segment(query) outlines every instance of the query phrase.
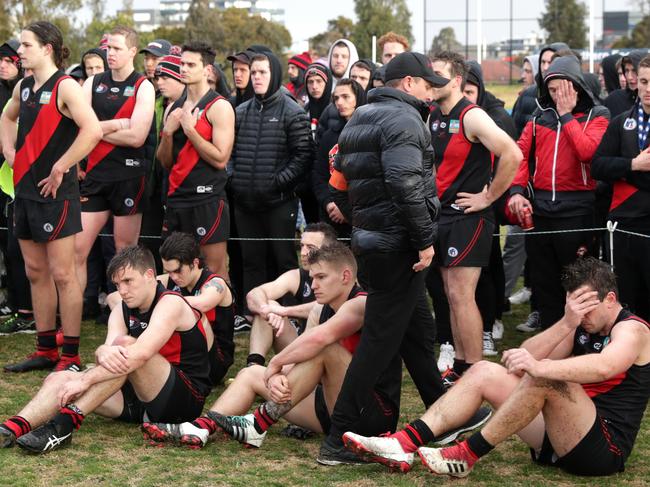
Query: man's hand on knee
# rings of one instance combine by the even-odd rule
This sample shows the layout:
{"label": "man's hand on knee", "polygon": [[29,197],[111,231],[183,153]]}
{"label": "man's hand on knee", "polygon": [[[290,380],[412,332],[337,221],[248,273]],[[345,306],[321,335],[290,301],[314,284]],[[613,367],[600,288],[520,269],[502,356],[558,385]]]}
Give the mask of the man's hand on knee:
{"label": "man's hand on knee", "polygon": [[277,374],[271,377],[267,383],[267,387],[270,393],[272,400],[278,404],[282,404],[291,401],[291,390],[288,379],[285,375],[281,374]]}
{"label": "man's hand on knee", "polygon": [[57,394],[57,403],[62,407],[74,401],[84,393],[85,393],[89,386],[83,379],[83,374],[79,373],[75,373],[80,377],[77,377],[64,383]]}
{"label": "man's hand on knee", "polygon": [[524,348],[519,348],[515,349],[510,349],[504,352],[501,360],[508,371],[509,374],[514,374],[520,376],[524,373],[527,373],[533,377],[538,377],[541,372],[541,362],[537,360],[531,355],[529,351]]}
{"label": "man's hand on knee", "polygon": [[128,349],[121,345],[102,345],[95,352],[96,361],[97,365],[104,367],[105,369],[114,374],[125,374],[129,372],[128,355]]}

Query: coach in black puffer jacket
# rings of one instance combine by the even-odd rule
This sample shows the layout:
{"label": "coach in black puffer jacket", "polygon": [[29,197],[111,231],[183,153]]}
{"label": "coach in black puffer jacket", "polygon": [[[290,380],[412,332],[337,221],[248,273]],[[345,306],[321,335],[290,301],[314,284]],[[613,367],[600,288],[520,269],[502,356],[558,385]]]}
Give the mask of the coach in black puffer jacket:
{"label": "coach in black puffer jacket", "polygon": [[295,198],[294,190],[297,183],[303,176],[313,157],[313,150],[308,117],[302,108],[281,91],[282,81],[282,70],[279,60],[271,53],[263,53],[269,60],[271,71],[271,80],[267,92],[261,96],[257,94],[251,99],[236,108],[236,136],[230,163],[231,179],[231,187],[236,204],[251,209],[271,208]]}
{"label": "coach in black puffer jacket", "polygon": [[[279,61],[270,51],[252,56],[251,65],[251,81],[256,96],[236,108],[235,142],[229,166],[231,176],[230,185],[236,225],[240,238],[256,238],[289,239],[295,236],[298,202],[295,191],[313,157],[312,139],[308,117],[302,108],[281,89],[282,69]],[[271,240],[267,241],[245,241],[241,243],[243,263],[243,290],[246,294],[254,287],[274,279],[280,274],[297,267],[297,255],[292,241]]]}
{"label": "coach in black puffer jacket", "polygon": [[344,174],[348,185],[347,192],[334,191],[333,196],[339,208],[353,225],[352,246],[355,253],[420,250],[432,245],[435,236],[434,225],[439,204],[436,196],[435,171],[433,164],[433,150],[430,144],[430,134],[423,122],[428,116],[429,110],[427,105],[416,98],[394,88],[381,87],[371,91],[368,98],[368,104],[358,109],[347,124],[339,139],[339,152],[335,167]]}

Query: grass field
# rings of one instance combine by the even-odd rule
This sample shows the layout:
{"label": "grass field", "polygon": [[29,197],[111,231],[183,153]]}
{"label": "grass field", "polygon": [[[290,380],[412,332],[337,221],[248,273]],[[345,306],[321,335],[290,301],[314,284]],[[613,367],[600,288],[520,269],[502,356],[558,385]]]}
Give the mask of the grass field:
{"label": "grass field", "polygon": [[[379,465],[333,468],[321,467],[314,462],[321,438],[317,437],[304,441],[284,438],[279,433],[284,426],[283,421],[272,429],[261,450],[248,450],[233,441],[220,440],[199,451],[184,450],[171,447],[157,448],[146,445],[137,427],[90,415],[75,436],[71,447],[42,456],[28,456],[17,448],[0,450],[0,486],[150,486],[276,486],[311,485],[370,486],[378,485],[417,486],[453,481],[433,476],[418,463],[410,474],[391,474]],[[613,477],[595,480],[572,477],[555,469],[536,466],[530,460],[527,448],[514,437],[501,445],[479,463],[468,480],[454,480],[454,485],[618,485],[642,486],[650,484],[650,416],[646,415],[635,449],[629,460],[626,472]],[[14,375],[0,373],[0,417],[4,418],[17,412],[37,389],[46,373]],[[33,350],[33,335],[0,336],[0,364],[17,360]],[[406,375],[402,398],[401,424],[418,417],[423,408],[410,378]],[[525,306],[517,306],[511,315],[505,315],[506,335],[499,347],[500,351],[519,344],[524,336],[513,330],[515,325],[525,319]],[[85,322],[82,333],[82,359],[92,361],[94,348],[103,341],[104,327]],[[233,376],[243,362],[247,350],[247,335],[237,338],[237,361],[229,376]],[[209,399],[209,404],[223,388],[218,388]]]}

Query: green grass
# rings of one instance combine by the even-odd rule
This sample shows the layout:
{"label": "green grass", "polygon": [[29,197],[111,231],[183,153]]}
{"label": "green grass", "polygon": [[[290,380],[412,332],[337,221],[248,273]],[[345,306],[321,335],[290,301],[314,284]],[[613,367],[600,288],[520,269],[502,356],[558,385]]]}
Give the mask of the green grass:
{"label": "green grass", "polygon": [[[184,450],[171,447],[157,448],[145,444],[137,427],[91,415],[74,437],[72,447],[41,456],[28,456],[17,448],[0,450],[0,485],[29,487],[59,485],[82,486],[165,486],[226,485],[240,486],[337,485],[372,486],[377,485],[418,486],[450,481],[432,476],[418,463],[408,475],[392,474],[379,465],[335,468],[320,467],[314,461],[321,440],[319,436],[303,442],[279,436],[284,422],[272,429],[260,450],[243,449],[238,443],[220,440],[199,451]],[[558,485],[592,485],[594,480],[572,477],[556,469],[539,467],[531,462],[526,446],[513,437],[482,459],[468,480],[454,481],[454,485]],[[650,477],[650,419],[647,414],[625,473],[609,478],[597,480],[597,485],[648,485]],[[0,419],[15,414],[37,389],[46,373],[15,375],[0,373]],[[17,360],[33,350],[33,335],[0,336],[0,364]],[[401,423],[417,418],[424,410],[410,378],[406,375],[402,398]],[[105,327],[84,323],[82,333],[82,359],[92,361],[94,348],[103,341]],[[500,351],[519,344],[524,336],[514,331],[514,326],[525,319],[526,307],[518,306],[511,315],[505,315],[506,333]],[[243,363],[246,353],[246,337],[237,338],[237,360],[228,376],[233,376]],[[221,391],[220,387],[210,396],[209,405]]]}

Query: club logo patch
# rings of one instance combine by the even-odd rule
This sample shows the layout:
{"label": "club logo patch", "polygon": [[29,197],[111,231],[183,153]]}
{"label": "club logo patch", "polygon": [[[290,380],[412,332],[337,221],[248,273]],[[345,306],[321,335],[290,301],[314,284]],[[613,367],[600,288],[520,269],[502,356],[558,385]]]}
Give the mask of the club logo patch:
{"label": "club logo patch", "polygon": [[436,131],[437,131],[440,125],[440,120],[436,120],[432,122],[431,127],[431,131],[435,132]]}
{"label": "club logo patch", "polygon": [[52,224],[48,223],[45,223],[43,226],[43,230],[48,233],[50,233],[52,232],[54,228],[53,228]]}
{"label": "club logo patch", "polygon": [[579,343],[583,345],[589,342],[589,336],[584,333],[580,335],[578,339]]}
{"label": "club logo patch", "polygon": [[440,124],[440,128],[443,129],[445,129],[447,126],[446,122],[441,122]]}
{"label": "club logo patch", "polygon": [[135,90],[134,86],[126,86],[124,90],[123,96],[127,97],[131,97],[135,94]]}
{"label": "club logo patch", "polygon": [[448,251],[448,255],[453,258],[458,256],[458,250],[454,247],[449,247]]}
{"label": "club logo patch", "polygon": [[134,200],[130,198],[126,198],[124,201],[124,204],[128,207],[133,207],[134,205]]}
{"label": "club logo patch", "polygon": [[113,87],[109,90],[113,93],[117,93],[121,90],[117,87]]}
{"label": "club logo patch", "polygon": [[633,118],[627,118],[625,121],[623,126],[625,130],[632,130],[636,129],[637,125],[637,123],[635,119]]}
{"label": "club logo patch", "polygon": [[205,236],[206,234],[206,229],[203,227],[199,227],[196,229],[196,233],[200,236]]}
{"label": "club logo patch", "polygon": [[108,89],[108,88],[105,84],[101,83],[96,87],[95,92],[98,93],[105,93]]}
{"label": "club logo patch", "polygon": [[458,133],[460,129],[460,122],[459,120],[451,119],[449,123],[449,132],[452,133]]}
{"label": "club logo patch", "polygon": [[41,95],[39,101],[40,104],[47,104],[50,102],[51,98],[52,92],[48,91],[45,91],[41,93]]}
{"label": "club logo patch", "polygon": [[309,297],[311,294],[311,288],[309,284],[310,283],[305,282],[303,290],[303,297]]}
{"label": "club logo patch", "polygon": [[21,92],[21,97],[22,101],[27,101],[27,100],[29,97],[30,93],[30,89],[28,88],[24,88]]}

